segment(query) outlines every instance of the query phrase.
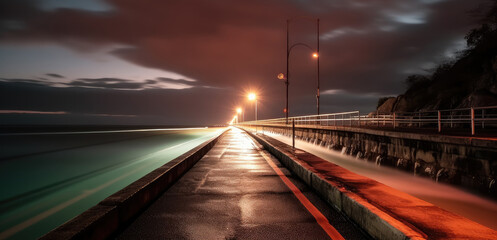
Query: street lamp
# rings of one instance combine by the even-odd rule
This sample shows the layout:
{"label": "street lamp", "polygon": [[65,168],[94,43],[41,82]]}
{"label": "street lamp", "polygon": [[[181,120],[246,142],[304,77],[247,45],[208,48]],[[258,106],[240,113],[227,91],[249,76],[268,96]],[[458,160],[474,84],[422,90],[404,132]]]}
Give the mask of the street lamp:
{"label": "street lamp", "polygon": [[242,123],[244,120],[244,115],[243,117],[244,113],[240,107],[236,109],[236,110],[239,116],[239,114],[242,114]]}
{"label": "street lamp", "polygon": [[[284,79],[286,86],[286,106],[285,110],[286,118],[286,122],[288,125],[288,118],[289,108],[288,103],[289,71],[289,60],[291,51],[294,47],[299,46],[303,46],[309,49],[314,52],[312,56],[317,59],[317,92],[316,96],[317,104],[317,115],[321,114],[320,113],[320,97],[319,64],[319,18],[316,19],[317,39],[317,43],[315,53],[313,48],[306,44],[302,43],[296,43],[290,46],[289,45],[289,25],[291,20],[296,19],[294,18],[290,19],[287,19],[287,28],[286,43],[287,47],[286,64],[286,76],[281,73],[278,75],[278,79]],[[300,18],[314,22],[314,19],[305,17]]]}
{"label": "street lamp", "polygon": [[255,101],[255,121],[257,121],[257,101],[256,94],[254,93],[249,93],[248,95],[248,99],[251,101]]}

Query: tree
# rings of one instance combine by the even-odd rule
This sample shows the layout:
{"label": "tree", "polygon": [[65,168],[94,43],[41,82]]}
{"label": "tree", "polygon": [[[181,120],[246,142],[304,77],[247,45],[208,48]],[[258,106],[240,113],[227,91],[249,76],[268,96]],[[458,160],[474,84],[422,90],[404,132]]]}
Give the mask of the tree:
{"label": "tree", "polygon": [[491,4],[489,10],[484,13],[482,9],[483,7],[475,11],[475,15],[479,16],[479,21],[481,25],[480,27],[471,30],[465,37],[468,47],[473,48],[479,45],[482,41],[486,39],[491,38],[492,33],[494,33],[497,29],[497,0],[492,0],[490,4]]}

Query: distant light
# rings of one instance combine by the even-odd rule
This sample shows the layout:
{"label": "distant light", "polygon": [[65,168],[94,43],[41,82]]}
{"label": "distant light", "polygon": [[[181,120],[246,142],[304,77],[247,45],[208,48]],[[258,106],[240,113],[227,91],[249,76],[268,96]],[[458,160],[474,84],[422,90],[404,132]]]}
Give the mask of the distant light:
{"label": "distant light", "polygon": [[283,80],[285,79],[285,75],[283,73],[279,73],[277,76],[278,79]]}
{"label": "distant light", "polygon": [[228,122],[229,125],[233,125],[233,124],[237,118],[237,116],[236,114],[230,122]]}
{"label": "distant light", "polygon": [[318,58],[318,54],[317,53],[313,53],[313,55],[311,55],[315,58]]}
{"label": "distant light", "polygon": [[236,109],[237,113],[242,113],[242,109],[240,108],[238,108]]}
{"label": "distant light", "polygon": [[256,94],[254,93],[249,93],[248,96],[249,100],[251,100],[251,101],[256,99]]}

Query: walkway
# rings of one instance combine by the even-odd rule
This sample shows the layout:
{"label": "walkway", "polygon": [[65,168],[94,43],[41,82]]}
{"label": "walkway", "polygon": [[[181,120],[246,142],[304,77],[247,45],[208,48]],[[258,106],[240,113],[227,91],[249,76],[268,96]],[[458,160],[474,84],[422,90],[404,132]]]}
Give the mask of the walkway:
{"label": "walkway", "polygon": [[118,236],[118,239],[265,239],[330,239],[340,239],[342,235],[347,239],[365,239],[360,230],[356,228],[341,215],[321,200],[300,181],[293,178],[290,172],[252,140],[245,132],[234,128],[224,135],[214,147],[188,172]]}

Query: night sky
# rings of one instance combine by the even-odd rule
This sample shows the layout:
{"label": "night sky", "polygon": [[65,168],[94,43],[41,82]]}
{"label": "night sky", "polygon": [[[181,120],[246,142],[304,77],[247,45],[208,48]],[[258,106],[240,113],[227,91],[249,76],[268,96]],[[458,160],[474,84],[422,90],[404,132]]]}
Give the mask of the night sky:
{"label": "night sky", "polygon": [[[223,0],[173,0],[90,0],[0,0],[0,124],[158,124],[203,125],[224,123],[230,120],[237,106],[246,107],[245,119],[253,119],[254,105],[246,100],[247,91],[257,91],[259,96],[259,118],[283,117],[285,104],[285,84],[276,78],[277,74],[286,70],[286,19],[301,16],[320,18],[320,47],[321,113],[357,110],[366,113],[375,109],[379,97],[398,95],[405,90],[404,78],[412,74],[428,74],[440,63],[453,59],[457,53],[465,48],[464,34],[477,25],[477,18],[470,12],[485,4],[486,0],[335,0],[314,1],[294,0],[255,0],[245,1]],[[309,49],[296,47],[292,52],[290,60],[290,115],[315,114],[316,62]],[[298,18],[290,24],[290,44],[301,42],[316,48],[316,34],[315,23]]]}

